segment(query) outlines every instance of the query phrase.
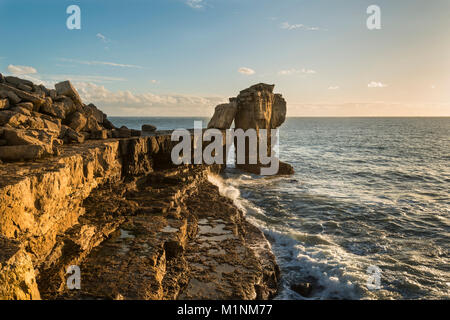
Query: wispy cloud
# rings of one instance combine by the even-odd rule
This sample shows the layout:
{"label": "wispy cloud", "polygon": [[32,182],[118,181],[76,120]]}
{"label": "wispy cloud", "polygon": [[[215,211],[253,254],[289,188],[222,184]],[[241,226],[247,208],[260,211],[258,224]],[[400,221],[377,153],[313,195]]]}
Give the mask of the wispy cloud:
{"label": "wispy cloud", "polygon": [[338,86],[331,86],[327,88],[329,89],[327,90],[337,90],[341,88]]}
{"label": "wispy cloud", "polygon": [[195,9],[199,9],[204,8],[205,4],[205,1],[203,0],[186,0],[185,3],[190,7]]}
{"label": "wispy cloud", "polygon": [[37,72],[38,71],[34,68],[30,66],[26,66],[14,65],[10,64],[7,68],[8,72],[9,72],[14,75],[19,75],[36,74]]}
{"label": "wispy cloud", "polygon": [[294,69],[282,70],[278,72],[279,75],[288,76],[286,75],[301,74],[316,74],[316,71],[314,70],[302,68],[303,69]]}
{"label": "wispy cloud", "polygon": [[100,65],[116,67],[127,68],[135,68],[142,69],[143,67],[138,65],[126,64],[117,63],[113,62],[99,61],[93,61],[79,60],[63,58],[61,58],[58,60],[65,62],[75,63],[87,65]]}
{"label": "wispy cloud", "polygon": [[238,72],[245,75],[252,75],[256,73],[253,69],[246,67],[242,67],[238,69]]}
{"label": "wispy cloud", "polygon": [[96,37],[102,41],[102,42],[107,43],[110,41],[107,37],[100,33],[98,33],[97,32]]}
{"label": "wispy cloud", "polygon": [[312,31],[325,30],[318,27],[315,27],[307,26],[303,24],[291,24],[288,22],[282,22],[280,26],[281,29],[290,30],[302,29],[303,30]]}
{"label": "wispy cloud", "polygon": [[368,84],[368,88],[382,88],[387,87],[387,85],[383,83],[374,81],[372,81]]}

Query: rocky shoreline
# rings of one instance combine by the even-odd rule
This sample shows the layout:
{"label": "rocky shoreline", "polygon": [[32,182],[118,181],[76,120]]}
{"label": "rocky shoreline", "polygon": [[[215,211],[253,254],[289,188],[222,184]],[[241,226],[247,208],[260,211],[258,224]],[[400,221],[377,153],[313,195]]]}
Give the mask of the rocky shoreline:
{"label": "rocky shoreline", "polygon": [[[114,127],[105,114],[92,105],[84,105],[74,87],[68,82],[58,83],[53,91],[25,80],[0,76],[0,182],[0,299],[270,299],[276,295],[280,273],[269,244],[261,231],[246,221],[242,212],[234,206],[231,200],[220,195],[218,188],[208,180],[208,176],[220,173],[222,165],[172,165],[170,154],[174,145],[168,132],[153,132],[143,136],[141,131]],[[69,290],[66,283],[68,266],[79,266],[81,273],[81,290]],[[149,132],[156,129],[148,125]]]}

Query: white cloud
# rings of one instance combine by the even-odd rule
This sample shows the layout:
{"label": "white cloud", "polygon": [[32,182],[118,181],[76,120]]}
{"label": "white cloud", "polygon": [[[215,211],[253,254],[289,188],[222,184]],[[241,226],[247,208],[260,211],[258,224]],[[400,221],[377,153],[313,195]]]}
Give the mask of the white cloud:
{"label": "white cloud", "polygon": [[7,68],[8,72],[9,72],[14,75],[19,75],[36,74],[37,72],[38,71],[34,68],[30,66],[11,65],[11,63]]}
{"label": "white cloud", "polygon": [[107,37],[100,33],[97,33],[96,36],[97,38],[101,40],[101,41],[106,43],[110,41],[109,40]]}
{"label": "white cloud", "polygon": [[380,82],[372,81],[368,84],[368,88],[382,88],[387,87],[387,85]]}
{"label": "white cloud", "polygon": [[337,90],[341,87],[337,86],[331,86],[327,89],[330,90]]}
{"label": "white cloud", "polygon": [[186,4],[190,7],[195,9],[199,9],[203,8],[205,4],[204,5],[204,0],[186,0]]}
{"label": "white cloud", "polygon": [[277,73],[280,75],[284,75],[284,76],[296,74],[315,74],[316,72],[315,70],[307,69],[304,68],[300,69],[296,69],[282,70]]}
{"label": "white cloud", "polygon": [[102,65],[115,67],[130,68],[136,68],[140,69],[143,68],[142,66],[130,64],[124,64],[112,62],[100,61],[93,61],[79,60],[63,58],[61,58],[58,60],[65,62],[75,63],[87,65]]}
{"label": "white cloud", "polygon": [[153,84],[155,84],[159,83],[159,81],[154,79],[149,81]]}
{"label": "white cloud", "polygon": [[238,69],[238,72],[245,75],[252,75],[256,73],[253,69],[245,67],[242,67]]}
{"label": "white cloud", "polygon": [[206,97],[190,95],[174,94],[154,94],[149,92],[143,93],[134,93],[128,90],[122,91],[110,91],[103,86],[87,82],[74,82],[74,85],[85,103],[92,102],[108,114],[125,115],[132,113],[134,115],[154,115],[155,113],[163,115],[182,114],[210,116],[215,106],[226,101],[226,97]]}
{"label": "white cloud", "polygon": [[312,27],[306,26],[303,24],[291,24],[288,22],[282,22],[280,26],[281,29],[290,30],[303,29],[301,30],[314,31],[321,30],[320,28],[316,27]]}

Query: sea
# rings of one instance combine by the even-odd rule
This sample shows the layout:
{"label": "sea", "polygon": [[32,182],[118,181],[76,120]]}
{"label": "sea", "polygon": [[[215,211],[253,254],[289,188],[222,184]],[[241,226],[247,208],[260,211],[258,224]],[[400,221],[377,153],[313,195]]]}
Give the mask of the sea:
{"label": "sea", "polygon": [[[296,171],[293,176],[263,177],[239,171],[230,165],[221,176],[210,177],[223,194],[231,198],[237,206],[243,210],[247,219],[261,229],[270,243],[281,270],[281,285],[277,299],[305,299],[450,299],[450,118],[288,118],[280,129],[280,159],[292,165]],[[140,129],[142,124],[152,124],[163,130],[194,127],[194,119],[207,124],[208,118],[147,118],[111,117],[111,121],[118,126]],[[307,298],[292,290],[292,284],[311,283],[313,290]]]}

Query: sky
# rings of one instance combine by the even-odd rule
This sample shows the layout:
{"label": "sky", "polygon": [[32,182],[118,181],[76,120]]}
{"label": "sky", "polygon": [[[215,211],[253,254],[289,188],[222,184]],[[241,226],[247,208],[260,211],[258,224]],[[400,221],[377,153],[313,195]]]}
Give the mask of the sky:
{"label": "sky", "polygon": [[[93,102],[110,116],[211,116],[215,107],[251,85],[262,82],[276,85],[275,92],[283,94],[288,104],[288,116],[450,116],[450,0],[369,0],[143,0],[0,0],[0,73],[26,78],[51,88],[58,81],[71,80],[86,103]],[[380,7],[381,29],[369,30],[366,23],[370,15],[366,10],[371,4]],[[70,15],[66,11],[71,4],[80,7],[81,29],[68,29],[66,23]]]}

